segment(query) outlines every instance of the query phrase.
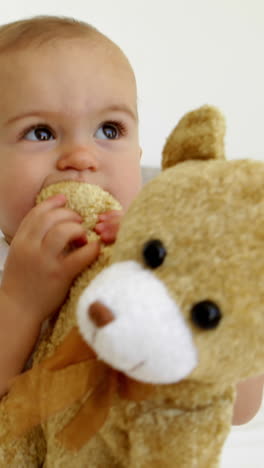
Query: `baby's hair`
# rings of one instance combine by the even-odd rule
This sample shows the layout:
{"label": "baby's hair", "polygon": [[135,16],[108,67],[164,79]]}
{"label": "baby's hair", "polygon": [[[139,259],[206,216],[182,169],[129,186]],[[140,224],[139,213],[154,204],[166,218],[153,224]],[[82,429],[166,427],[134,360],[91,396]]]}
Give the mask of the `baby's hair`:
{"label": "baby's hair", "polygon": [[39,46],[44,43],[49,42],[55,39],[68,39],[82,37],[103,38],[111,42],[108,38],[101,33],[94,27],[87,23],[82,21],[67,17],[49,16],[36,16],[31,18],[16,21],[0,26],[0,52],[8,52],[14,50],[22,49],[32,45]]}

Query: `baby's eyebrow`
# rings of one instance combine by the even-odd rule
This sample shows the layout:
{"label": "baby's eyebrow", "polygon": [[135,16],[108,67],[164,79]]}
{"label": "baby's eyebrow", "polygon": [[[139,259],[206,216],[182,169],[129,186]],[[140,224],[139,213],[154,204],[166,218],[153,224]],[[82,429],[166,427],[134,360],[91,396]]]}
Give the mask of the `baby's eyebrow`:
{"label": "baby's eyebrow", "polygon": [[[59,112],[36,111],[32,110],[31,111],[25,112],[10,118],[5,122],[5,126],[7,126],[17,121],[27,117],[31,117],[48,118],[52,116],[54,116],[54,114],[59,114]],[[103,112],[120,112],[124,113],[128,115],[132,118],[133,121],[138,122],[138,115],[136,109],[135,111],[129,106],[125,104],[112,104],[114,105],[106,106],[103,110]]]}
{"label": "baby's eyebrow", "polygon": [[128,114],[133,120],[137,122],[138,121],[138,117],[136,109],[135,111],[130,107],[125,104],[114,104],[110,106],[105,108],[104,110],[107,112],[122,112]]}
{"label": "baby's eyebrow", "polygon": [[25,112],[14,116],[15,117],[12,117],[5,122],[4,125],[7,126],[19,120],[29,117],[35,117],[44,118],[48,118],[52,113],[37,111],[32,110],[32,111]]}

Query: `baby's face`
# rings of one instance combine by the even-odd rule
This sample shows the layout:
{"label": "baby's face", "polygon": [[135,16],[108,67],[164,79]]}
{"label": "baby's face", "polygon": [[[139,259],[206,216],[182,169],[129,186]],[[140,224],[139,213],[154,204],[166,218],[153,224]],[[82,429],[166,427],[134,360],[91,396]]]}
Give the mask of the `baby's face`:
{"label": "baby's face", "polygon": [[105,43],[93,43],[88,39],[74,39],[16,52],[0,58],[1,107],[0,112],[0,228],[10,240],[13,237],[21,221],[34,205],[36,196],[43,187],[62,180],[76,180],[98,185],[113,195],[126,209],[138,192],[141,186],[140,167],[140,149],[138,139],[138,129],[135,82],[131,69],[119,50]]}

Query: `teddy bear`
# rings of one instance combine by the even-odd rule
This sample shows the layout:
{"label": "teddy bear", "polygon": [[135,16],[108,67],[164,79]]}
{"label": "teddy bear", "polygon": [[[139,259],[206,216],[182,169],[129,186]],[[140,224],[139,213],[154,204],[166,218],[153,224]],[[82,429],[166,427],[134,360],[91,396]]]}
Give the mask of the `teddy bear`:
{"label": "teddy bear", "polygon": [[[143,188],[123,219],[116,243],[107,249],[107,260],[99,258],[76,294],[74,290],[79,284],[79,280],[73,285],[69,299],[60,313],[56,323],[40,344],[31,370],[17,378],[5,400],[6,443],[9,451],[24,440],[24,451],[31,454],[26,465],[22,460],[16,465],[9,461],[9,466],[79,467],[100,468],[218,468],[221,458],[221,450],[230,429],[236,385],[239,381],[264,372],[264,315],[262,310],[264,297],[264,259],[262,255],[264,240],[264,164],[250,160],[226,160],[224,154],[225,122],[219,111],[212,107],[204,106],[197,110],[186,114],[169,136],[163,151],[163,171]],[[35,463],[37,450],[42,457]]]}

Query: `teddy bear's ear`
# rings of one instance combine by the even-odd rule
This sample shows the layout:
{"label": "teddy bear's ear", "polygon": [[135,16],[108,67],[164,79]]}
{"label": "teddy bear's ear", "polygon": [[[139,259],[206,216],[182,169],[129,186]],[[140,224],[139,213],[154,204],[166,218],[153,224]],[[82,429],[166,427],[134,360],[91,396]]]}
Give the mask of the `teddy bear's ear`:
{"label": "teddy bear's ear", "polygon": [[163,149],[162,168],[164,169],[175,165],[180,162],[190,160],[225,159],[224,148],[225,124],[225,119],[216,107],[204,106],[186,114],[180,121],[170,134]]}

